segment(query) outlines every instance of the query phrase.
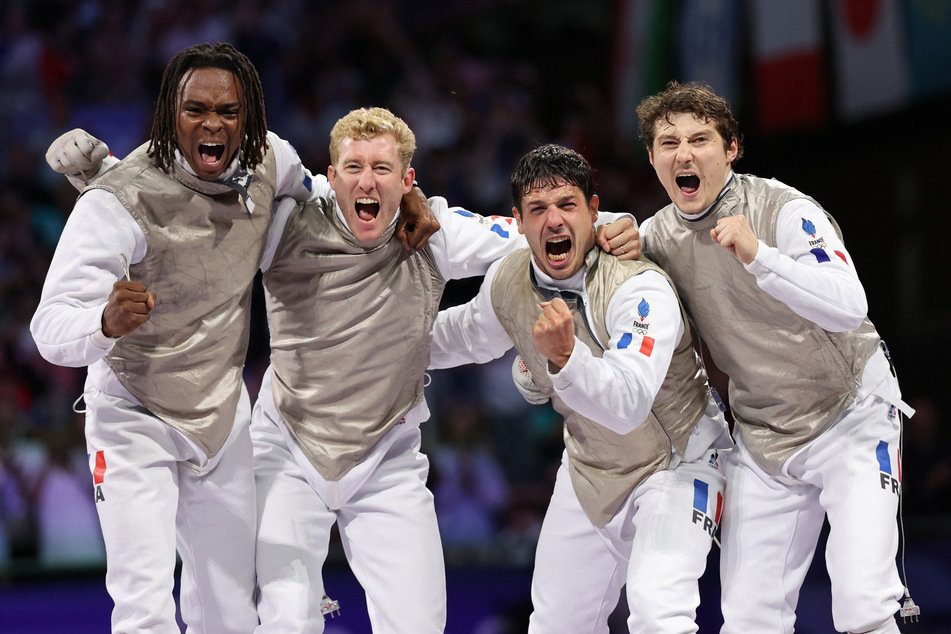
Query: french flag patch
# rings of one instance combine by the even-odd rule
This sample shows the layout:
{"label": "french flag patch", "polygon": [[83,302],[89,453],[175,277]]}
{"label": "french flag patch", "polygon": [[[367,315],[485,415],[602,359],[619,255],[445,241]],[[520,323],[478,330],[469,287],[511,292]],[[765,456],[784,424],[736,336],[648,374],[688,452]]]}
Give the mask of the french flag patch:
{"label": "french flag patch", "polygon": [[652,353],[654,346],[655,341],[652,337],[644,336],[642,340],[642,344],[639,351],[640,353],[646,355],[644,356],[650,357]]}
{"label": "french flag patch", "polygon": [[[830,261],[831,259],[826,250],[821,248],[811,248],[811,253],[815,256],[818,263],[825,263]],[[847,258],[843,252],[834,249],[833,253],[845,263],[848,264]]]}
{"label": "french flag patch", "polygon": [[[655,341],[651,336],[643,336],[639,352],[650,358],[654,347]],[[617,349],[628,349],[633,341],[633,333],[625,333],[620,339],[617,345]]]}
{"label": "french flag patch", "polygon": [[106,470],[106,463],[105,461],[104,452],[100,450],[95,453],[95,466],[93,472],[94,484],[98,485],[103,483]]}

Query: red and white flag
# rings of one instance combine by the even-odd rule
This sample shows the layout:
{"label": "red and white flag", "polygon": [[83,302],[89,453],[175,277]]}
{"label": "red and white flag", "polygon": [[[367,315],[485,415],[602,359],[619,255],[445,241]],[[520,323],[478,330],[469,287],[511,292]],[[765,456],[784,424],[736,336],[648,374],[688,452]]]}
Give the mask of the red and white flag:
{"label": "red and white flag", "polygon": [[776,132],[819,127],[827,118],[826,79],[824,69],[820,0],[797,0],[793,3],[773,0],[753,0],[750,6],[752,10],[752,50],[755,83],[752,90],[757,127],[764,132]]}
{"label": "red and white flag", "polygon": [[910,101],[910,75],[902,9],[898,0],[834,0],[830,4],[834,57],[836,110],[844,121],[851,122],[900,109]]}

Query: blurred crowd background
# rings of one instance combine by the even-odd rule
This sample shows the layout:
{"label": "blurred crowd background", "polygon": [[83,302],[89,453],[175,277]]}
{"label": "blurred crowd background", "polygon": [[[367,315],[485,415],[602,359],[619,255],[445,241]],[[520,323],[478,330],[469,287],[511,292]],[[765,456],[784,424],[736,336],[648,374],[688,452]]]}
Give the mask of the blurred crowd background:
{"label": "blurred crowd background", "polygon": [[[905,428],[903,463],[905,533],[909,544],[947,544],[951,539],[951,451],[946,390],[951,332],[951,290],[944,274],[950,221],[942,135],[951,106],[951,0],[352,0],[345,2],[286,0],[0,0],[0,584],[79,570],[101,571],[104,561],[80,416],[72,406],[83,390],[85,370],[58,368],[40,359],[28,330],[53,250],[77,194],[43,159],[48,144],[65,130],[80,126],[104,140],[119,158],[147,139],[162,69],[175,52],[196,42],[230,41],[253,60],[264,83],[269,128],[292,142],[311,171],[325,173],[332,122],[354,107],[384,105],[406,119],[417,135],[416,175],[424,191],[483,214],[511,214],[508,176],[521,154],[543,142],[558,142],[582,152],[595,168],[602,209],[633,212],[641,221],[667,202],[635,133],[634,105],[671,79],[704,81],[730,99],[745,135],[746,153],[736,171],[776,177],[815,197],[838,220],[868,293],[871,319],[889,344],[907,400],[919,410]],[[562,449],[561,421],[549,407],[529,407],[511,385],[510,356],[489,365],[434,372],[427,392],[434,417],[423,428],[442,533],[450,566],[503,565],[530,568],[535,541]],[[267,328],[260,294],[246,378],[253,395],[267,361]],[[446,306],[471,298],[479,279],[448,286]],[[726,394],[724,379],[713,369],[713,382]]]}

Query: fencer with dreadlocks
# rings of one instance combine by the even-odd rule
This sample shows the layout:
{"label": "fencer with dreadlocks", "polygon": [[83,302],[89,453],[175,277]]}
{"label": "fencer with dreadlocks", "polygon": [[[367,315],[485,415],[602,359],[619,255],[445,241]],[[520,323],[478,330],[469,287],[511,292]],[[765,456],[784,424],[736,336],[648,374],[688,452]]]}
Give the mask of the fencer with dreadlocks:
{"label": "fencer with dreadlocks", "polygon": [[163,76],[150,140],[117,164],[100,142],[82,134],[64,135],[52,145],[46,160],[68,172],[74,184],[99,176],[79,197],[57,247],[30,330],[42,355],[54,364],[87,368],[85,431],[100,521],[107,551],[106,586],[114,602],[112,631],[178,631],[172,592],[177,549],[182,561],[181,613],[190,632],[247,633],[257,626],[254,592],[255,492],[249,431],[250,401],[241,376],[247,349],[252,282],[259,266],[276,196],[307,200],[331,193],[326,178],[310,175],[289,143],[267,131],[260,79],[248,59],[228,44],[202,44],[185,49],[170,61]]}

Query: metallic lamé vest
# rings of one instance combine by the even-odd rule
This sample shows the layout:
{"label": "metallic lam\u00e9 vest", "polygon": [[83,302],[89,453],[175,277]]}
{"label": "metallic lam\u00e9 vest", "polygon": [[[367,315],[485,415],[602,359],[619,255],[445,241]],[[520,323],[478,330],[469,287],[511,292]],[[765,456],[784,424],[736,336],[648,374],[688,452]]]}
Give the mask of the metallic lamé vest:
{"label": "metallic lam\u00e9 vest", "polygon": [[[430,359],[431,331],[445,284],[435,265],[429,248],[409,254],[393,236],[395,229],[391,226],[374,246],[360,247],[338,218],[334,200],[322,199],[295,207],[288,219],[271,268],[263,275],[269,315],[274,402],[292,436],[311,463],[326,480],[338,480],[356,464],[423,398],[423,378]],[[446,205],[445,199],[433,198],[431,206]]]}
{"label": "metallic lam\u00e9 vest", "polygon": [[197,443],[210,458],[218,452],[231,432],[242,383],[242,373],[248,345],[252,282],[258,269],[270,219],[275,187],[273,155],[267,151],[264,162],[255,169],[248,192],[255,205],[252,215],[235,189],[221,183],[204,181],[188,174],[176,162],[172,174],[166,174],[146,155],[144,144],[104,175],[92,186],[112,192],[142,228],[148,246],[144,260],[130,267],[131,280],[141,282],[157,297],[150,319],[137,330],[121,337],[105,359],[123,386],[150,411]]}
{"label": "metallic lam\u00e9 vest", "polygon": [[[672,205],[658,211],[649,224],[645,237],[645,254],[659,264],[676,281],[682,302],[717,366],[730,377],[729,395],[736,431],[758,464],[769,473],[778,474],[785,459],[830,427],[855,396],[867,361],[879,346],[879,336],[868,318],[854,332],[827,332],[758,288],[754,276],[726,249],[713,242],[709,232],[719,218],[735,215],[746,216],[755,235],[767,245],[776,246],[776,223],[781,206],[795,198],[813,199],[778,181],[736,174],[730,190],[711,214],[696,223],[683,220]],[[842,235],[835,221],[829,216],[837,234]]]}
{"label": "metallic lam\u00e9 vest", "polygon": [[[672,444],[683,455],[690,434],[703,414],[709,400],[706,375],[693,348],[690,330],[684,316],[685,332],[674,354],[665,379],[654,401],[649,417],[631,432],[621,435],[573,411],[558,397],[546,372],[547,360],[536,348],[531,335],[532,327],[541,312],[538,303],[545,300],[530,280],[531,250],[523,249],[505,258],[492,282],[493,306],[500,322],[509,335],[539,388],[552,399],[554,407],[564,418],[564,439],[569,459],[569,472],[574,490],[588,518],[596,527],[605,525],[636,486],[650,475],[668,466]],[[605,317],[610,300],[620,285],[632,277],[647,270],[663,271],[647,260],[621,261],[594,248],[587,254],[585,282],[593,328],[599,340],[607,344],[609,336],[605,326]],[[576,305],[571,303],[576,336],[599,358],[604,351],[588,331]]]}

